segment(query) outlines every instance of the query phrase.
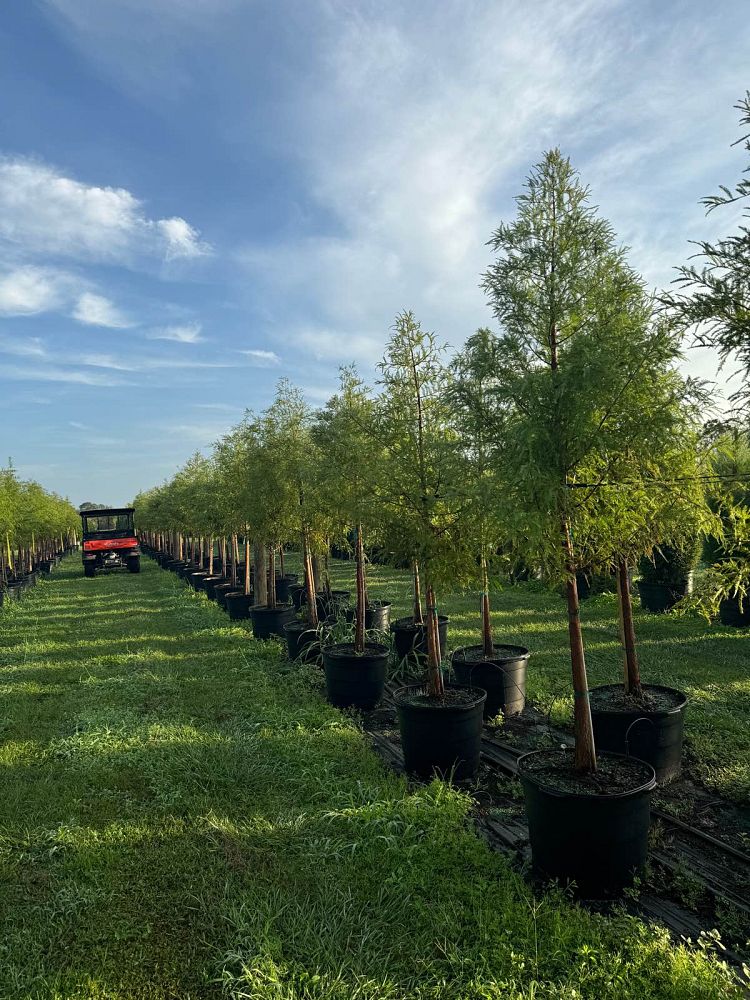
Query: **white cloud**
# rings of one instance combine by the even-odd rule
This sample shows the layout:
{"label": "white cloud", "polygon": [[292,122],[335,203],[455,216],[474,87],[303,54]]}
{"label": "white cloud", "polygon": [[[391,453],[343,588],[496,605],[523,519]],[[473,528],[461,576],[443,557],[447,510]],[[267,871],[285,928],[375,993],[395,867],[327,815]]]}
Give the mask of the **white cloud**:
{"label": "white cloud", "polygon": [[320,328],[316,329],[307,327],[297,331],[294,336],[294,341],[317,360],[324,361],[336,361],[341,365],[351,362],[362,362],[366,364],[375,364],[382,358],[386,338],[386,334],[356,334]]}
{"label": "white cloud", "polygon": [[88,425],[78,421],[69,421],[69,426],[75,429],[80,430],[89,430]]}
{"label": "white cloud", "polygon": [[242,350],[239,352],[247,357],[252,364],[256,367],[266,368],[275,367],[281,364],[281,358],[274,351],[251,349],[249,350]]}
{"label": "white cloud", "polygon": [[0,335],[0,353],[8,354],[19,357],[36,358],[43,358],[47,357],[47,351],[43,341],[39,338],[34,337],[30,338],[16,338],[5,335]]}
{"label": "white cloud", "polygon": [[110,387],[128,385],[129,383],[118,378],[70,368],[57,366],[39,366],[26,368],[19,366],[3,366],[2,374],[4,378],[17,381],[26,381],[55,382],[98,387]]}
{"label": "white cloud", "polygon": [[133,325],[114,305],[110,300],[103,296],[89,292],[85,292],[80,296],[72,314],[75,319],[84,324],[113,328],[127,328]]}
{"label": "white cloud", "polygon": [[198,322],[186,324],[165,326],[151,331],[147,334],[148,339],[173,341],[181,343],[193,344],[206,339],[201,336],[202,328]]}
{"label": "white cloud", "polygon": [[16,267],[0,277],[0,314],[8,316],[32,315],[60,308],[67,296],[70,277],[53,269],[33,266]]}
{"label": "white cloud", "polygon": [[178,217],[154,220],[146,215],[143,203],[126,189],[91,185],[65,176],[42,162],[6,157],[0,161],[0,238],[16,251],[29,255],[56,255],[69,258],[131,265],[142,256],[158,257],[169,261],[181,258],[194,258],[210,252],[209,246],[200,240],[198,232],[185,220]]}
{"label": "white cloud", "polygon": [[119,371],[133,372],[141,370],[137,366],[107,354],[84,354],[80,358],[76,359],[76,363],[91,367],[104,368]]}

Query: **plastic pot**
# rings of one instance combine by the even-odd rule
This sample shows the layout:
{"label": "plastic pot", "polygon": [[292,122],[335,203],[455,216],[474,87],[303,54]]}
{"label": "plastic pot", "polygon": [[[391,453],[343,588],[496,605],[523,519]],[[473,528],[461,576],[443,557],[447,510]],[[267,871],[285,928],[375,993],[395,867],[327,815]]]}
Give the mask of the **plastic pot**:
{"label": "plastic pot", "polygon": [[202,584],[201,589],[203,589],[210,600],[216,600],[216,595],[215,590],[216,586],[225,581],[222,575],[207,576]]}
{"label": "plastic pot", "polygon": [[642,609],[655,613],[664,613],[670,610],[687,592],[687,583],[684,588],[674,587],[663,584],[638,581],[637,585]]}
{"label": "plastic pot", "polygon": [[320,654],[320,647],[317,630],[305,622],[294,620],[284,624],[284,632],[287,644],[287,652],[290,660],[299,660],[303,662],[314,662]]}
{"label": "plastic pot", "polygon": [[178,566],[176,570],[178,576],[182,579],[189,580],[190,575],[196,572],[197,570],[196,566],[189,562]]}
{"label": "plastic pot", "polygon": [[250,617],[250,609],[254,599],[252,593],[247,595],[240,591],[230,591],[225,592],[224,605],[231,620],[242,620]]}
{"label": "plastic pot", "polygon": [[[415,625],[411,617],[404,617],[393,622],[390,627],[394,641],[394,646],[398,659],[402,660],[406,657],[419,658],[427,655],[427,634],[426,625]],[[449,617],[438,615],[438,625],[441,653],[445,651],[447,644],[447,632],[449,621]]]}
{"label": "plastic pot", "polygon": [[226,608],[226,595],[231,592],[237,592],[237,585],[230,582],[220,583],[213,586],[214,597],[218,605],[223,608]]}
{"label": "plastic pot", "polygon": [[303,601],[303,596],[306,588],[300,584],[293,584],[288,587],[288,597],[291,602],[298,611],[301,609]]}
{"label": "plastic pot", "polygon": [[525,707],[526,671],[530,652],[525,647],[500,644],[494,644],[492,658],[486,658],[483,654],[483,646],[477,645],[460,648],[452,653],[451,663],[458,683],[470,687],[478,687],[488,692],[484,707],[484,719],[495,718],[500,711],[506,716],[518,715]]}
{"label": "plastic pot", "polygon": [[276,591],[276,598],[279,603],[288,603],[290,600],[289,588],[298,582],[298,574],[286,574],[283,576],[277,577],[275,581]]}
{"label": "plastic pot", "polygon": [[617,697],[623,690],[622,685],[603,685],[590,690],[590,703],[596,750],[631,756],[645,761],[653,767],[659,784],[665,783],[678,775],[681,767],[684,719],[688,696],[676,689],[657,685],[643,685],[643,691],[674,703],[670,706],[652,710],[636,707],[613,707],[611,701],[613,695]]}
{"label": "plastic pot", "polygon": [[365,643],[365,653],[357,654],[352,643],[334,645],[323,650],[323,660],[326,683],[326,692],[329,703],[340,708],[355,708],[361,711],[371,711],[381,699],[386,679],[389,654],[388,646],[378,643]]}
{"label": "plastic pot", "polygon": [[575,883],[578,894],[586,898],[601,898],[617,894],[631,884],[636,873],[644,867],[647,858],[651,795],[656,784],[655,772],[649,764],[632,758],[603,754],[598,758],[603,762],[607,757],[632,770],[632,787],[625,791],[614,791],[610,794],[564,791],[549,782],[548,777],[535,774],[533,767],[545,758],[554,766],[556,760],[571,765],[573,750],[529,752],[518,759],[518,773],[523,787],[534,869],[544,877]]}
{"label": "plastic pot", "polygon": [[[390,625],[390,616],[391,602],[377,601],[365,609],[365,630],[370,631],[375,630],[388,633]],[[354,622],[356,617],[356,608],[346,609],[345,616],[347,621]]]}
{"label": "plastic pot", "polygon": [[460,781],[474,778],[478,770],[483,720],[483,709],[487,693],[477,688],[471,689],[446,684],[446,692],[464,692],[466,700],[458,703],[418,697],[426,694],[423,685],[412,685],[397,689],[394,693],[406,771],[428,779],[435,773],[441,777]]}
{"label": "plastic pot", "polygon": [[719,606],[719,619],[722,624],[737,628],[742,628],[750,626],[750,599],[746,597],[741,610],[738,596],[722,599]]}
{"label": "plastic pot", "polygon": [[296,610],[292,604],[285,604],[270,608],[265,605],[255,605],[250,608],[250,614],[254,637],[258,639],[267,639],[273,637],[285,638],[284,626],[295,618]]}
{"label": "plastic pot", "polygon": [[186,578],[192,588],[197,591],[197,590],[201,589],[201,585],[204,579],[208,576],[207,572],[203,570],[195,571],[189,574]]}

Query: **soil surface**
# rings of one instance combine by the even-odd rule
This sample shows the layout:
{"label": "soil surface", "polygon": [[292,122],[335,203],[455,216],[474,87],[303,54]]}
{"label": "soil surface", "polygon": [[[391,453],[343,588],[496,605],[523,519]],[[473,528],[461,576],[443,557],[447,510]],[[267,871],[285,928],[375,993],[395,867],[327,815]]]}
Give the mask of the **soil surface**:
{"label": "soil surface", "polygon": [[327,655],[347,657],[354,656],[363,658],[366,657],[379,657],[388,654],[388,647],[375,643],[366,643],[364,653],[357,653],[354,643],[335,643],[337,644],[324,649],[324,654]]}
{"label": "soil surface", "polygon": [[628,759],[600,754],[597,761],[597,770],[592,773],[582,773],[573,768],[573,754],[567,749],[545,751],[540,755],[523,760],[523,773],[530,775],[542,785],[558,791],[582,795],[601,796],[614,795],[636,789],[647,783],[653,776],[652,768],[633,758]]}
{"label": "soil surface", "polygon": [[634,713],[643,712],[669,712],[681,706],[684,702],[684,695],[680,692],[668,688],[646,685],[642,685],[642,698],[625,694],[624,687],[614,685],[590,689],[590,703],[592,708],[612,712]]}
{"label": "soil surface", "polygon": [[493,657],[490,659],[485,656],[483,646],[479,645],[459,648],[453,655],[454,660],[469,662],[484,662],[495,665],[495,661],[502,663],[530,656],[529,650],[524,647],[512,645],[493,644]]}
{"label": "soil surface", "polygon": [[422,690],[416,690],[408,694],[399,696],[398,700],[400,703],[439,710],[443,708],[470,705],[477,701],[477,694],[468,689],[446,687],[442,698],[431,697]]}

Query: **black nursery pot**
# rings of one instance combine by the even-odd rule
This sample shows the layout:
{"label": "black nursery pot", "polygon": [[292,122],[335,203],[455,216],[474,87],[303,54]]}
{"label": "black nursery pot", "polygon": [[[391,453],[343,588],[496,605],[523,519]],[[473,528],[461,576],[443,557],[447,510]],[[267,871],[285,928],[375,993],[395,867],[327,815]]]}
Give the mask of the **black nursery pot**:
{"label": "black nursery pot", "polygon": [[213,575],[205,578],[201,586],[210,600],[216,600],[216,595],[215,590],[218,585],[224,581],[224,577],[220,575]]}
{"label": "black nursery pot", "polygon": [[190,562],[189,562],[176,566],[177,575],[182,579],[189,581],[190,576],[197,571],[196,566]]}
{"label": "black nursery pot", "polygon": [[295,618],[296,610],[292,604],[284,604],[271,609],[265,605],[255,605],[250,608],[250,616],[252,620],[253,636],[258,639],[267,639],[273,637],[285,638],[284,626]]}
{"label": "black nursery pot", "polygon": [[242,620],[250,617],[250,609],[254,599],[252,593],[247,595],[240,591],[234,591],[230,590],[225,593],[224,604],[231,620]]}
{"label": "black nursery pot", "polygon": [[[446,684],[447,700],[427,699],[423,685],[412,685],[400,688],[394,692],[406,771],[428,779],[435,773],[442,777],[459,781],[475,778],[478,769],[481,743],[484,704],[487,692],[477,688],[471,689]],[[464,700],[451,702],[451,692],[463,692]]]}
{"label": "black nursery pot", "polygon": [[483,646],[477,645],[457,649],[452,655],[451,662],[457,681],[464,686],[481,688],[488,692],[484,707],[484,719],[494,718],[500,711],[506,716],[518,715],[525,707],[526,670],[530,652],[524,647],[511,645],[493,644],[493,657],[488,658],[483,655]]}
{"label": "black nursery pot", "polygon": [[[656,784],[655,770],[646,762],[616,755],[599,755],[599,775],[610,764],[629,776],[625,788],[613,786],[613,792],[563,790],[566,785],[558,785],[553,773],[556,767],[572,767],[573,750],[553,750],[528,752],[518,759],[518,773],[523,787],[534,869],[543,877],[575,883],[577,894],[585,898],[604,898],[618,894],[632,883],[634,875],[644,867],[647,858],[651,795]],[[538,772],[540,766],[549,766],[553,774]]]}
{"label": "black nursery pot", "polygon": [[750,626],[750,598],[744,598],[742,609],[740,609],[740,602],[737,596],[722,599],[719,606],[719,619],[722,624],[737,628],[744,628]]}
{"label": "black nursery pot", "polygon": [[[389,631],[391,602],[375,601],[365,611],[365,630],[370,631],[374,630],[385,632]],[[345,615],[347,622],[354,622],[356,618],[356,608],[346,609]]]}
{"label": "black nursery pot", "polygon": [[226,609],[226,595],[231,592],[237,592],[237,585],[230,582],[215,584],[213,588],[214,598],[219,606]]}
{"label": "black nursery pot", "polygon": [[301,609],[303,602],[305,591],[305,587],[301,584],[293,584],[288,587],[288,596],[297,611]]}
{"label": "black nursery pot", "polygon": [[[394,641],[394,647],[399,661],[410,656],[416,658],[427,655],[427,632],[425,624],[415,625],[411,617],[404,617],[393,622],[390,627]],[[445,651],[447,644],[448,617],[438,615],[438,625],[441,653]]]}
{"label": "black nursery pot", "polygon": [[276,598],[279,603],[288,603],[290,600],[290,587],[298,582],[298,574],[286,574],[283,576],[277,577],[275,581],[276,591]]}
{"label": "black nursery pot", "polygon": [[207,571],[199,570],[191,573],[186,577],[191,587],[196,591],[202,588],[202,582],[208,575]]}
{"label": "black nursery pot", "polygon": [[641,606],[645,610],[654,613],[665,613],[677,604],[680,599],[684,597],[687,591],[687,582],[683,588],[673,587],[663,584],[638,581],[638,588]]}
{"label": "black nursery pot", "polygon": [[287,651],[289,659],[293,661],[311,662],[315,661],[320,653],[320,647],[317,629],[313,628],[306,622],[294,620],[283,625],[287,644]]}
{"label": "black nursery pot", "polygon": [[323,650],[323,659],[326,683],[326,692],[329,703],[340,708],[352,707],[362,711],[371,711],[381,699],[387,675],[387,668],[389,653],[388,647],[379,643],[366,643],[364,654],[356,654],[353,643],[337,644]]}
{"label": "black nursery pot", "polygon": [[596,750],[631,756],[645,761],[653,767],[659,784],[664,784],[678,775],[681,767],[684,719],[688,696],[678,690],[657,685],[643,685],[643,692],[657,703],[651,709],[626,706],[620,697],[623,690],[622,685],[604,685],[590,689],[590,703]]}

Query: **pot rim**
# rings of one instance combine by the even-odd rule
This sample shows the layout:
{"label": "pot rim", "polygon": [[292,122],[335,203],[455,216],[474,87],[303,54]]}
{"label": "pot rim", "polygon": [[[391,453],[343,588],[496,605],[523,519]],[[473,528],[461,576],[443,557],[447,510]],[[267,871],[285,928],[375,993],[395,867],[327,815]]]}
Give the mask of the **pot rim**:
{"label": "pot rim", "polygon": [[[653,718],[664,717],[680,713],[686,708],[689,698],[687,694],[679,689],[673,688],[665,685],[651,684],[646,683],[641,686],[647,690],[663,691],[680,696],[679,702],[671,708],[649,710],[645,708],[637,708],[621,710],[595,707],[592,706],[592,712],[595,711],[597,715],[618,717],[631,716],[638,718]],[[607,684],[605,685],[597,685],[590,689],[590,693],[596,690],[621,690],[621,684]]]}
{"label": "pot rim", "polygon": [[[524,761],[533,756],[542,754],[559,753],[559,748],[552,750],[536,750],[525,753],[517,759],[518,775],[522,782],[526,781],[539,791],[551,797],[586,802],[610,802],[630,798],[653,791],[657,784],[655,769],[647,762],[632,756],[604,752],[598,756],[610,758],[618,758],[625,761],[636,763],[640,766],[648,768],[650,772],[649,780],[635,788],[624,791],[611,793],[591,793],[565,791],[543,783],[535,778],[533,774],[523,772],[522,765]],[[574,748],[563,748],[572,754]]]}
{"label": "pot rim", "polygon": [[[415,624],[410,616],[405,616],[390,623],[390,631],[403,630],[415,630],[426,628],[426,622],[421,625]],[[442,615],[438,614],[438,624],[449,623],[450,619],[448,615]]]}
{"label": "pot rim", "polygon": [[531,651],[527,648],[519,645],[500,643],[493,643],[494,647],[510,650],[515,650],[520,651],[515,655],[510,655],[506,656],[498,655],[491,658],[485,657],[481,659],[467,659],[460,655],[466,650],[483,649],[482,644],[476,644],[456,648],[451,655],[451,663],[457,657],[462,662],[472,666],[487,665],[495,666],[510,662],[521,660],[527,661],[531,655]]}
{"label": "pot rim", "polygon": [[284,623],[283,627],[285,631],[294,631],[298,628],[301,635],[307,632],[317,634],[317,628],[307,623],[296,619],[289,622]]}
{"label": "pot rim", "polygon": [[250,606],[250,610],[262,613],[265,612],[272,614],[276,614],[285,611],[294,610],[296,614],[297,610],[292,603],[277,603],[275,607],[269,607],[265,604],[253,605]]}
{"label": "pot rim", "polygon": [[401,697],[405,692],[424,693],[426,684],[412,684],[402,686],[393,691],[392,697],[398,708],[404,707],[414,711],[434,712],[435,711],[460,713],[470,711],[484,704],[487,698],[487,693],[485,689],[478,686],[469,687],[465,685],[451,684],[446,684],[445,688],[455,690],[463,690],[473,695],[473,701],[460,705],[442,705],[438,703],[431,705],[416,705],[406,703]]}
{"label": "pot rim", "polygon": [[384,657],[388,657],[390,653],[389,647],[381,643],[373,642],[365,642],[365,653],[359,654],[350,650],[344,651],[343,646],[350,647],[355,643],[350,643],[337,643],[322,649],[323,655],[338,659],[348,659],[355,658],[359,661],[367,659],[378,659]]}

